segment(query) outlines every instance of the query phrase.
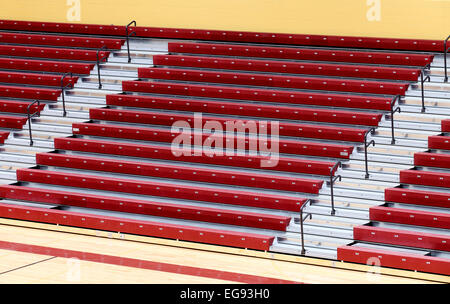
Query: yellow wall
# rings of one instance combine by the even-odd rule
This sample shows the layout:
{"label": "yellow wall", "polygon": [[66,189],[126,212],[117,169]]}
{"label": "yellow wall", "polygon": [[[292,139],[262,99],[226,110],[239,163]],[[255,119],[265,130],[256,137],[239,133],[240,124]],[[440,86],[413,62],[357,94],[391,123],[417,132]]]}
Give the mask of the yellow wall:
{"label": "yellow wall", "polygon": [[[450,0],[280,0],[9,0],[0,0],[0,19],[7,19],[41,21],[70,22],[125,25],[134,18],[140,26],[152,26],[209,29],[244,30],[251,31],[361,36],[410,38],[445,39],[450,33]],[[80,21],[68,20],[68,10],[76,6],[77,1],[80,3]],[[367,14],[370,9],[369,15],[381,18],[380,20],[368,21]],[[381,4],[378,16],[376,8],[377,1]]]}

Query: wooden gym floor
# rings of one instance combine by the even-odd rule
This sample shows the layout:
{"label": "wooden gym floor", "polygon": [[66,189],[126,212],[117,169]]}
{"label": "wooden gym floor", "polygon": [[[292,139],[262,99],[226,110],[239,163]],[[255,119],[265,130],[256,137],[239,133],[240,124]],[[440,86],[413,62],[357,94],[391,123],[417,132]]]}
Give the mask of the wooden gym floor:
{"label": "wooden gym floor", "polygon": [[180,284],[249,283],[349,283],[354,284],[371,283],[450,283],[450,277],[382,268],[376,268],[339,262],[264,253],[231,248],[119,234],[82,229],[4,219],[0,219],[0,283],[148,283],[159,284],[176,283]]}

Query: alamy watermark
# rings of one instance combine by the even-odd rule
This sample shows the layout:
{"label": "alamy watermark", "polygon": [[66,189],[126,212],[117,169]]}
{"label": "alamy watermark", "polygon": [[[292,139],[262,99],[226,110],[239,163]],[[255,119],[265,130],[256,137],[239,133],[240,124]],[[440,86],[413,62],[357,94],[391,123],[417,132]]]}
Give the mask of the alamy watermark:
{"label": "alamy watermark", "polygon": [[368,9],[366,15],[367,20],[371,22],[378,21],[376,22],[381,21],[381,0],[367,0],[366,5],[367,3]]}
{"label": "alamy watermark", "polygon": [[66,5],[69,7],[67,11],[66,18],[67,20],[71,22],[76,21],[81,21],[81,0],[67,0]]}
{"label": "alamy watermark", "polygon": [[203,120],[202,113],[195,113],[193,121],[185,121],[181,120],[173,123],[171,132],[177,135],[172,142],[171,147],[172,154],[177,157],[184,156],[206,156],[210,157],[219,156],[261,156],[260,167],[273,167],[277,166],[279,159],[279,121],[231,120],[226,121],[220,120]]}

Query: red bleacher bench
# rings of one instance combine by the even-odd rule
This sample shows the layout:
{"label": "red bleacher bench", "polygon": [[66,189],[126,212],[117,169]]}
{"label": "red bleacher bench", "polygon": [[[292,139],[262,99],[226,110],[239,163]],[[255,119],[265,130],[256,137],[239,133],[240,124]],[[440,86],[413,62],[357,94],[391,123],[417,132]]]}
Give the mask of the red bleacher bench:
{"label": "red bleacher bench", "polygon": [[421,248],[444,251],[450,251],[450,236],[430,233],[426,233],[414,231],[409,231],[405,229],[396,229],[380,227],[366,226],[357,226],[353,228],[354,234],[354,239],[360,241],[376,243],[397,245],[410,247]]}
{"label": "red bleacher bench", "polygon": [[[103,137],[122,138],[170,143],[181,133],[173,130],[149,128],[122,126],[105,124],[85,123],[74,123],[72,126],[73,134],[86,135]],[[307,142],[295,140],[288,140],[280,139],[278,142],[279,153],[295,154],[300,155],[309,155],[338,158],[348,159],[354,147],[350,145],[342,145],[325,143],[311,142]],[[215,135],[209,133],[191,132],[190,134],[195,137],[198,136],[202,138],[202,142],[209,140],[216,139],[223,142],[225,136],[225,141],[234,141],[234,147],[238,147],[238,142],[245,143],[245,150],[258,150],[258,145],[253,146],[249,144],[249,140],[247,136]],[[269,138],[266,143],[269,146],[273,143]]]}
{"label": "red bleacher bench", "polygon": [[0,69],[16,70],[39,71],[52,72],[63,73],[67,73],[71,72],[77,74],[90,74],[91,69],[94,67],[94,64],[90,64],[77,62],[68,62],[56,61],[42,60],[28,59],[6,58],[0,58]]}
{"label": "red bleacher bench", "polygon": [[8,137],[10,133],[11,132],[1,131],[0,132],[0,143],[2,143],[3,145],[4,142]]}
{"label": "red bleacher bench", "polygon": [[442,120],[441,124],[442,126],[442,131],[445,132],[450,132],[450,120]]}
{"label": "red bleacher bench", "polygon": [[27,118],[25,117],[16,116],[10,115],[6,115],[2,114],[1,116],[0,114],[0,127],[5,128],[22,129],[23,125],[27,122]]}
{"label": "red bleacher bench", "polygon": [[[61,80],[62,76],[58,75],[40,74],[33,73],[11,72],[4,72],[0,71],[0,83],[28,84],[34,85],[51,86],[61,86]],[[65,77],[63,81],[63,85],[65,86],[69,84],[74,84],[78,81],[78,77]]]}
{"label": "red bleacher bench", "polygon": [[301,74],[328,76],[388,79],[410,81],[416,81],[420,74],[420,70],[411,68],[360,66],[362,65],[350,65],[323,63],[294,62],[290,61],[259,60],[240,58],[212,57],[195,56],[173,55],[153,55],[153,64],[156,66],[172,66],[227,70],[253,71],[278,73]]}
{"label": "red bleacher bench", "polygon": [[21,186],[0,185],[0,196],[4,198],[62,205],[75,206],[84,208],[99,209],[114,211],[184,219],[233,225],[285,231],[291,219],[290,217],[267,214],[263,214],[205,207],[184,205],[132,199],[127,198],[123,199],[112,197],[46,189],[39,189]]}
{"label": "red bleacher bench", "polygon": [[438,187],[445,187],[450,188],[450,173],[440,172],[435,172],[416,170],[401,170],[400,173],[400,182],[402,183],[411,184],[424,185]]}
{"label": "red bleacher bench", "polygon": [[285,90],[259,89],[213,85],[186,84],[166,82],[162,83],[141,81],[123,81],[122,85],[124,92],[138,92],[190,96],[227,99],[248,100],[270,102],[293,104],[305,104],[327,106],[369,109],[390,110],[391,106],[392,98],[382,97],[371,97],[355,95],[308,92],[293,91]]}
{"label": "red bleacher bench", "polygon": [[435,149],[450,150],[450,136],[429,136],[428,139],[428,147],[431,149]]}
{"label": "red bleacher bench", "polygon": [[450,154],[429,153],[425,152],[414,153],[414,164],[417,166],[424,166],[442,168],[450,168]]}
{"label": "red bleacher bench", "polygon": [[97,157],[79,156],[51,153],[38,153],[36,156],[36,163],[42,165],[100,171],[167,178],[197,181],[208,183],[214,183],[280,190],[313,193],[318,193],[322,186],[323,181],[319,180],[291,177],[286,177],[263,174],[246,173],[237,171],[216,169],[208,169],[167,164],[144,162],[117,160]]}
{"label": "red bleacher bench", "polygon": [[396,202],[400,203],[430,206],[448,208],[450,208],[450,193],[443,193],[432,191],[426,191],[413,189],[395,188],[386,188],[385,191],[385,200],[388,202]]}
{"label": "red bleacher bench", "polygon": [[56,101],[61,93],[61,90],[53,89],[39,88],[25,87],[5,85],[0,85],[0,96],[3,97],[21,98],[26,99],[35,99],[52,101]]}
{"label": "red bleacher bench", "polygon": [[113,178],[84,174],[78,174],[32,169],[19,169],[16,171],[18,181],[23,181],[92,189],[139,194],[192,200],[205,201],[224,204],[247,206],[262,208],[292,211],[298,211],[302,205],[306,200],[302,198],[287,196],[265,194],[236,190],[232,192],[221,188],[205,187],[196,187],[181,185],[175,185],[171,183],[155,182],[117,178]]}
{"label": "red bleacher bench", "polygon": [[[129,32],[135,31],[138,37],[180,38],[187,39],[246,42],[317,46],[386,49],[410,50],[419,51],[433,51],[442,52],[444,43],[440,40],[408,39],[364,37],[338,36],[294,34],[249,32],[237,31],[204,30],[194,29],[164,28],[148,27],[130,27]],[[9,30],[39,31],[49,32],[105,35],[117,35],[121,36],[125,35],[125,26],[111,25],[84,24],[68,23],[40,22],[9,20],[0,20],[0,29]]]}
{"label": "red bleacher bench", "polygon": [[105,46],[109,49],[120,49],[125,41],[124,39],[99,38],[75,36],[46,35],[38,34],[30,34],[16,33],[0,32],[0,42],[4,43],[27,44],[40,45],[63,46],[77,47],[92,48],[100,48]]}
{"label": "red bleacher bench", "polygon": [[235,155],[231,156],[223,155],[215,155],[211,157],[203,153],[203,151],[198,149],[185,148],[125,143],[100,140],[91,140],[75,138],[55,138],[55,147],[56,149],[120,155],[135,157],[160,159],[187,162],[221,165],[258,169],[270,171],[272,170],[329,176],[330,170],[334,165],[334,162],[316,161],[296,158],[280,157],[274,167],[261,167],[262,160],[271,161],[268,157],[256,155],[257,156],[243,156]]}
{"label": "red bleacher bench", "polygon": [[[193,56],[173,55],[153,55],[153,62],[155,66],[168,66],[187,67],[226,70],[250,71],[280,73],[301,74],[328,76],[351,77],[365,78],[386,79],[410,81],[415,81],[420,74],[420,70],[408,68],[393,68],[353,65],[314,63],[265,60],[244,59],[234,58]],[[405,84],[399,84],[399,87],[405,87]],[[393,83],[386,82],[386,86]]]}
{"label": "red bleacher bench", "polygon": [[171,66],[200,68],[226,70],[250,71],[297,74],[303,74],[325,76],[350,77],[384,79],[411,81],[415,81],[420,74],[420,70],[408,68],[375,67],[371,66],[318,63],[296,62],[267,60],[241,59],[235,58],[211,57],[173,55],[153,55],[153,62],[155,66]]}
{"label": "red bleacher bench", "polygon": [[93,229],[98,230],[109,231],[156,237],[221,245],[259,250],[268,250],[273,242],[274,238],[273,236],[227,231],[196,227],[146,221],[126,219],[115,217],[80,213],[58,210],[15,205],[0,203],[0,217],[21,220],[38,222]]}
{"label": "red bleacher bench", "polygon": [[[18,113],[25,114],[27,113],[27,109],[30,104],[30,102],[25,102],[13,100],[0,100],[0,112],[11,113]],[[40,104],[39,108],[37,104],[33,104],[30,108],[30,113],[33,113],[37,111],[42,111],[45,106],[45,104]]]}
{"label": "red bleacher bench", "polygon": [[247,57],[277,58],[284,59],[320,61],[363,63],[395,65],[424,66],[430,63],[434,56],[421,54],[409,54],[386,52],[353,51],[318,49],[278,47],[230,44],[202,43],[178,42],[168,42],[168,52],[173,53],[202,54],[209,55],[217,55]]}
{"label": "red bleacher bench", "polygon": [[242,85],[272,87],[289,88],[311,90],[320,90],[346,92],[397,95],[403,95],[408,87],[407,83],[398,83],[375,81],[355,80],[315,77],[274,75],[266,74],[237,73],[233,72],[210,71],[174,68],[138,68],[138,74],[140,78],[159,79],[179,81],[183,81],[213,83]]}
{"label": "red bleacher bench", "polygon": [[[86,61],[96,61],[97,55],[97,51],[93,50],[68,49],[64,48],[46,47],[27,46],[11,45],[0,45],[0,55],[14,57],[30,57],[39,58],[60,59],[64,59]],[[109,56],[110,52],[106,51],[99,51],[99,58],[101,58]]]}
{"label": "red bleacher bench", "polygon": [[[293,114],[298,114],[296,106],[282,105],[256,104],[242,101],[238,103],[229,101],[201,100],[171,97],[151,96],[142,96],[118,94],[116,95],[106,95],[106,101],[108,105],[112,105],[134,107],[165,109],[173,109],[183,111],[237,115],[286,119],[290,119]],[[347,101],[339,103],[331,103],[327,101],[322,102],[318,99],[314,98],[307,102],[298,104],[318,105],[339,107],[368,109],[383,110],[387,110],[386,105],[390,104],[389,99],[384,99],[388,102],[381,100],[374,102],[367,100],[364,105],[360,102]]]}
{"label": "red bleacher bench", "polygon": [[405,253],[392,251],[375,249],[358,246],[342,246],[337,248],[337,259],[343,261],[356,263],[374,265],[369,263],[375,258],[381,263],[376,266],[404,269],[439,274],[450,275],[450,263],[448,259],[436,257]]}
{"label": "red bleacher bench", "polygon": [[[279,122],[279,136],[285,136],[327,139],[340,141],[363,142],[367,130],[347,127],[341,127],[337,128],[333,126],[315,125]],[[107,113],[101,109],[90,109],[90,119],[107,120],[113,120],[111,112]],[[164,125],[172,125],[175,120],[170,119],[176,116],[172,115],[162,115],[159,112],[152,120],[152,124],[160,123]],[[214,116],[213,120],[225,123],[231,120]],[[245,120],[241,120],[243,125],[253,121]],[[192,114],[191,117],[184,117],[188,119],[192,119]],[[203,116],[203,121],[205,121],[206,116]]]}
{"label": "red bleacher bench", "polygon": [[450,229],[450,214],[446,213],[433,212],[418,210],[398,208],[386,207],[380,206],[370,207],[370,219],[374,221],[387,222],[397,223],[401,224],[410,225],[422,226],[446,229]]}
{"label": "red bleacher bench", "polygon": [[[159,112],[143,111],[123,109],[107,109],[103,108],[97,109],[92,108],[90,111],[90,118],[117,121],[146,124],[171,125],[176,121],[183,121],[194,122],[194,114],[163,113]],[[327,122],[332,123],[361,125],[372,126],[377,126],[383,114],[375,113],[357,112],[338,110],[303,108],[298,108],[296,117],[291,118],[303,121]],[[241,119],[230,117],[203,116],[203,121],[219,121],[224,127],[229,122],[231,123],[239,121]]]}

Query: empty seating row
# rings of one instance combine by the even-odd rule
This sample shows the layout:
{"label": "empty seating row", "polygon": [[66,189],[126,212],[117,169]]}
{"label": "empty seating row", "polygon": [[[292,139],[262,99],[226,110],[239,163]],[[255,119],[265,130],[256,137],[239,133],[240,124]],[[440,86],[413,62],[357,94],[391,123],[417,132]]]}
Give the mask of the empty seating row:
{"label": "empty seating row", "polygon": [[[279,122],[279,135],[284,136],[312,138],[335,140],[340,141],[363,142],[365,134],[369,131],[364,129],[339,127],[337,128],[333,126],[301,124],[297,123]],[[190,120],[193,121],[194,115],[169,114],[158,113],[153,120],[153,115],[150,121],[145,119],[144,123],[162,124],[171,126],[176,121],[175,117],[184,119],[186,121]],[[112,120],[121,121],[119,112],[113,112],[113,109],[90,109],[91,119],[104,120]],[[233,126],[244,128],[249,122],[249,120],[239,120]],[[224,124],[228,121],[233,122],[233,119],[228,119],[215,117],[211,119],[223,122]],[[209,118],[204,116],[203,116],[203,120]],[[138,122],[139,117],[138,116],[135,122]],[[248,132],[253,132],[250,128]],[[131,118],[135,119],[135,115]],[[116,113],[117,115],[113,116]]]}
{"label": "empty seating row", "polygon": [[400,173],[400,183],[422,185],[438,187],[443,187],[450,188],[450,173],[442,172],[436,172],[420,170],[401,170]]}
{"label": "empty seating row", "polygon": [[177,185],[170,183],[159,182],[97,176],[90,174],[79,174],[55,171],[34,169],[17,169],[17,181],[39,183],[108,191],[130,193],[144,195],[201,201],[206,202],[262,208],[292,211],[298,211],[306,199],[292,196],[272,195],[246,191],[238,190],[231,192],[227,189],[219,188],[197,186]]}
{"label": "empty seating row", "polygon": [[401,229],[395,229],[382,227],[364,226],[354,227],[354,239],[360,241],[385,244],[398,245],[402,246],[420,248],[444,251],[450,251],[450,236],[442,234],[426,233],[408,230],[407,228]]}
{"label": "empty seating row", "polygon": [[[90,123],[74,123],[72,126],[73,134],[115,138],[119,138],[172,143],[176,137],[183,133],[175,130],[123,126],[101,123],[102,124]],[[326,143],[310,142],[289,140],[279,139],[277,142],[279,153],[320,156],[325,157],[348,159],[354,147],[349,145],[342,145]],[[222,145],[213,147],[219,148],[221,147],[226,148],[230,141],[232,147],[238,147],[239,144],[243,143],[242,150],[258,150],[260,147],[256,141],[258,137],[253,137],[253,143],[246,136],[240,136],[210,133],[193,132],[189,131],[189,136],[197,137],[201,138],[201,143],[219,141]],[[265,144],[268,146],[272,146],[272,141],[268,139]]]}
{"label": "empty seating row", "polygon": [[320,49],[296,48],[263,46],[230,44],[204,43],[174,42],[168,42],[168,52],[173,53],[198,54],[246,57],[276,58],[283,59],[302,60],[321,61],[362,63],[396,65],[423,66],[428,65],[432,60],[434,55],[422,54],[408,54],[389,52],[382,52],[356,51]]}
{"label": "empty seating row", "polygon": [[442,131],[445,132],[450,132],[450,120],[442,120]]}
{"label": "empty seating row", "polygon": [[176,95],[243,100],[247,100],[293,104],[303,104],[339,107],[390,110],[391,106],[392,98],[341,94],[336,94],[312,92],[305,92],[285,90],[257,89],[241,87],[236,87],[213,85],[204,85],[170,82],[127,81],[123,81],[122,85],[125,92],[135,92]]}
{"label": "empty seating row", "polygon": [[276,87],[309,90],[321,90],[345,92],[396,95],[403,95],[408,87],[406,83],[394,83],[375,81],[354,80],[327,78],[299,77],[297,76],[284,76],[268,74],[257,74],[199,70],[172,68],[140,68],[138,74],[140,78],[161,79],[167,80],[197,82],[257,86]]}
{"label": "empty seating row", "polygon": [[0,143],[3,144],[4,142],[8,137],[10,133],[5,131],[0,131]]}
{"label": "empty seating row", "polygon": [[429,206],[435,207],[450,208],[450,193],[431,191],[413,189],[401,188],[386,188],[385,191],[385,198],[386,202],[395,202],[405,204],[409,204]]}
{"label": "empty seating row", "polygon": [[[29,102],[25,102],[13,100],[0,100],[0,112],[9,113],[16,113],[25,114],[27,113],[27,109],[30,104]],[[45,106],[45,104],[41,104],[38,106],[37,104],[33,104],[30,108],[30,113],[34,113],[38,111],[42,111]]]}
{"label": "empty seating row", "polygon": [[450,154],[421,152],[419,153],[415,153],[414,156],[414,164],[417,166],[438,167],[436,168],[450,168]]}
{"label": "empty seating row", "polygon": [[61,93],[61,90],[57,89],[38,88],[30,87],[17,86],[7,85],[0,85],[0,97],[6,97],[28,99],[36,99],[50,101],[56,101]]}
{"label": "empty seating row", "polygon": [[[181,120],[190,122],[194,122],[194,114],[188,114],[168,113],[145,111],[98,108],[89,109],[91,119],[101,119],[115,121],[121,121],[134,123],[151,124],[165,124],[172,125],[173,122]],[[298,114],[291,117],[291,119],[296,119],[302,121],[327,122],[330,123],[356,125],[377,126],[383,114],[378,113],[354,112],[351,111],[316,109],[308,108],[298,108]],[[237,118],[227,117],[203,116],[204,121],[210,120],[219,122],[225,126],[227,122],[231,122]],[[280,129],[285,124],[280,122]]]}
{"label": "empty seating row", "polygon": [[122,143],[113,141],[82,139],[84,138],[55,138],[55,148],[65,150],[82,151],[94,153],[111,154],[143,158],[150,158],[184,162],[224,165],[235,167],[253,168],[257,169],[261,168],[261,163],[264,161],[268,163],[272,162],[276,166],[268,167],[263,167],[264,170],[270,170],[330,176],[330,169],[334,166],[334,162],[320,161],[315,161],[306,159],[279,157],[278,161],[267,156],[258,155],[254,156],[241,156],[237,155],[229,156],[223,153],[211,157],[200,148],[184,148],[133,143]]}
{"label": "empty seating row", "polygon": [[422,226],[447,229],[450,229],[450,214],[446,213],[433,212],[418,210],[408,209],[393,207],[376,206],[370,208],[370,219],[374,221],[397,223],[401,224]]}
{"label": "empty seating row", "polygon": [[450,150],[450,136],[429,136],[428,139],[428,147],[431,149],[435,149]]}
{"label": "empty seating row", "polygon": [[67,73],[71,72],[77,74],[90,74],[91,69],[94,67],[94,64],[83,63],[77,62],[68,62],[56,61],[44,60],[28,59],[6,58],[0,58],[0,69],[12,70],[35,71],[49,72],[62,73]]}
{"label": "empty seating row", "polygon": [[[314,75],[329,76],[350,77],[384,79],[412,81],[417,81],[420,71],[419,69],[403,68],[379,67],[355,65],[331,64],[284,61],[262,60],[243,59],[237,58],[215,57],[187,56],[177,55],[153,55],[153,64],[156,66],[171,66],[201,68],[227,70],[253,71],[264,72]],[[399,87],[405,87],[404,83],[399,85]],[[389,82],[383,85],[388,86]]]}
{"label": "empty seating row", "polygon": [[26,84],[45,86],[62,86],[60,85],[66,86],[70,84],[74,85],[77,81],[79,77],[65,77],[63,80],[61,75],[57,75],[34,73],[10,72],[11,71],[6,72],[0,71],[0,83]]}
{"label": "empty seating row", "polygon": [[343,261],[364,264],[366,264],[376,258],[379,263],[378,266],[405,269],[439,274],[450,275],[450,264],[446,258],[435,257],[426,255],[414,254],[402,252],[376,249],[372,248],[368,248],[361,246],[342,246],[337,249],[337,259]]}
{"label": "empty seating row", "polygon": [[109,49],[120,49],[123,44],[125,40],[121,39],[99,38],[88,37],[66,36],[57,35],[27,34],[18,33],[0,32],[0,42],[3,43],[26,44],[40,45],[63,46],[73,47],[92,48],[100,48],[105,46]]}
{"label": "empty seating row", "polygon": [[[443,52],[444,41],[435,40],[383,38],[315,35],[271,33],[265,33],[232,31],[185,29],[145,27],[130,27],[128,30],[136,32],[137,37],[149,37],[172,38],[225,41],[232,41],[262,43],[289,44],[294,45],[306,45],[336,47],[366,48],[375,49],[388,49]],[[93,34],[104,35],[116,35],[121,36],[125,35],[125,26],[110,25],[78,24],[46,22],[19,21],[11,20],[0,20],[0,29],[15,30],[54,32],[63,33]]]}
{"label": "empty seating row", "polygon": [[274,215],[254,213],[224,209],[202,207],[133,199],[122,199],[115,197],[104,196],[73,192],[52,190],[53,189],[41,189],[23,186],[5,185],[0,185],[0,195],[5,198],[17,200],[21,200],[87,208],[109,210],[114,211],[184,219],[242,226],[285,231],[290,221],[290,217]]}
{"label": "empty seating row", "polygon": [[18,116],[6,115],[2,114],[1,116],[0,114],[0,127],[5,128],[22,129],[22,126],[27,122],[27,118],[25,117]]}
{"label": "empty seating row", "polygon": [[0,203],[0,217],[70,226],[109,231],[118,231],[122,233],[126,233],[173,239],[196,242],[230,246],[260,250],[268,250],[273,242],[274,236],[261,235],[248,233],[219,230],[189,226],[168,224],[156,222],[127,219],[116,217],[81,213],[59,210],[16,205]]}
{"label": "empty seating row", "polygon": [[[43,58],[54,59],[76,60],[83,61],[96,61],[97,57],[97,51],[93,50],[81,49],[72,49],[66,48],[46,47],[26,46],[14,45],[0,45],[0,55],[4,56],[13,57]],[[109,51],[99,51],[99,58],[108,57],[110,53]]]}
{"label": "empty seating row", "polygon": [[39,165],[62,167],[128,174],[186,180],[243,186],[257,188],[275,189],[289,191],[314,193],[318,193],[324,181],[319,180],[279,176],[264,174],[256,174],[236,171],[211,168],[206,169],[190,166],[182,166],[164,163],[129,161],[79,155],[70,155],[54,153],[37,153],[35,162]]}

